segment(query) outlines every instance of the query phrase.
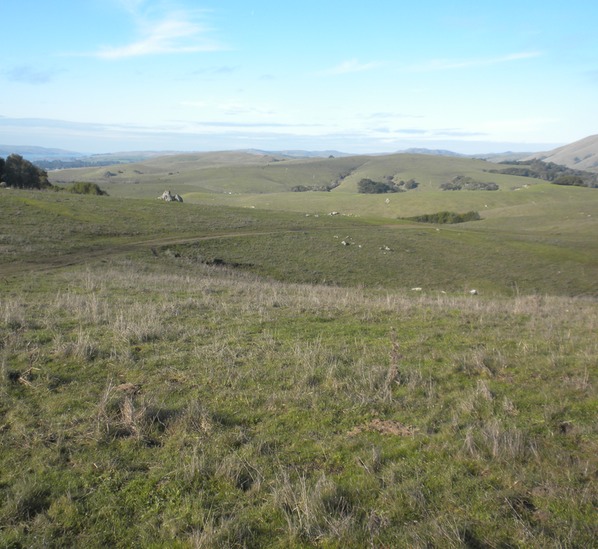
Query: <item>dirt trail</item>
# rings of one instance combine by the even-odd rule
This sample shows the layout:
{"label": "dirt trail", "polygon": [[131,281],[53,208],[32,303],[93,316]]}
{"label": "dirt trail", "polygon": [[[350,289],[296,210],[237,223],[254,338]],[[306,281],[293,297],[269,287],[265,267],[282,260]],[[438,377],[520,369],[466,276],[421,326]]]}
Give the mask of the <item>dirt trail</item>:
{"label": "dirt trail", "polygon": [[[2,263],[0,257],[0,277],[8,277],[27,272],[40,272],[59,269],[82,264],[99,260],[105,260],[129,253],[146,249],[150,254],[152,248],[169,245],[184,244],[208,240],[270,235],[272,234],[305,232],[306,228],[297,228],[293,229],[245,232],[220,233],[198,236],[173,236],[132,240],[117,245],[113,244],[96,244],[88,249],[81,249],[62,254],[50,255],[40,255],[36,261],[26,260],[19,260],[8,263]],[[423,228],[417,225],[398,225],[390,224],[383,226],[389,228]],[[331,227],[310,228],[309,231],[331,230]]]}
{"label": "dirt trail", "polygon": [[[92,248],[83,250],[77,250],[71,253],[59,254],[52,256],[42,256],[36,261],[17,261],[9,263],[0,263],[0,277],[7,277],[26,272],[37,272],[53,270],[86,263],[98,260],[107,260],[125,254],[146,249],[150,253],[153,248],[168,245],[184,244],[207,240],[233,238],[237,237],[258,236],[278,233],[281,231],[269,231],[265,232],[245,232],[227,233],[189,237],[178,237],[174,236],[130,241],[117,245],[97,245]],[[286,232],[296,232],[290,230]]]}

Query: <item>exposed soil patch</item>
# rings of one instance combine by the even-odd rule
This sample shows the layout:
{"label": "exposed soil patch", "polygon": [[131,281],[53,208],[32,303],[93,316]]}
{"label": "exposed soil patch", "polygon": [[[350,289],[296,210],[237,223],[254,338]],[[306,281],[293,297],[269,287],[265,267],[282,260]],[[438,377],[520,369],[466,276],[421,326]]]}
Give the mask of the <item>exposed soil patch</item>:
{"label": "exposed soil patch", "polygon": [[367,424],[356,427],[347,433],[350,436],[354,436],[363,432],[377,432],[381,434],[397,436],[414,436],[419,430],[415,427],[406,425],[394,420],[387,420],[375,419]]}

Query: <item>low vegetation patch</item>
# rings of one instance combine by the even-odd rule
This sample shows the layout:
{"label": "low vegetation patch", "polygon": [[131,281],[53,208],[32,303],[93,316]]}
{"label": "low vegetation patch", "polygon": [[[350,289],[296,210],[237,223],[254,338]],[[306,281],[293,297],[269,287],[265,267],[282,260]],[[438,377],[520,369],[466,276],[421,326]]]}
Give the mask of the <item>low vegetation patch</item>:
{"label": "low vegetation patch", "polygon": [[358,183],[358,192],[365,194],[380,194],[401,192],[399,186],[391,181],[389,182],[377,182],[372,180],[368,178],[363,178]]}
{"label": "low vegetation patch", "polygon": [[464,213],[458,213],[447,211],[443,211],[432,214],[426,214],[407,218],[405,219],[425,223],[448,224],[464,223],[464,222],[480,220],[481,218],[480,214],[476,211],[471,211]]}
{"label": "low vegetation patch", "polygon": [[455,177],[448,182],[445,182],[440,185],[441,190],[446,191],[469,190],[476,190],[495,191],[499,189],[499,185],[493,182],[482,182],[468,176],[460,176]]}
{"label": "low vegetation patch", "polygon": [[109,194],[100,188],[97,184],[88,182],[75,182],[70,186],[65,189],[69,192],[76,194],[84,194],[102,196],[106,196]]}

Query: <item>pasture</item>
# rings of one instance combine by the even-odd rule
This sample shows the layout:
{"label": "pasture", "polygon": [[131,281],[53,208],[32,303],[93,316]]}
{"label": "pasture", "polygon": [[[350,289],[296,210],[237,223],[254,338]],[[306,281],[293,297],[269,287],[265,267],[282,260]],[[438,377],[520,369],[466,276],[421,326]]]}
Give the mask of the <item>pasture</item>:
{"label": "pasture", "polygon": [[[167,185],[163,179],[102,184],[110,197],[4,190],[0,192],[0,546],[7,547],[563,547],[589,547],[595,544],[598,460],[596,377],[598,370],[598,191],[510,180],[497,191],[442,192],[424,182],[413,191],[388,195],[358,195],[353,184],[366,172],[362,160],[339,158],[301,162],[286,160],[250,167],[244,189],[192,182],[181,175],[180,184]],[[354,171],[332,192],[288,193],[299,177],[282,170],[287,165],[328,165],[317,175],[323,182],[352,166]],[[465,211],[478,209],[483,219],[453,226],[419,224],[398,218],[444,210]],[[154,200],[166,187],[184,196],[184,204]],[[272,186],[256,190],[265,181],[250,173],[271,170],[278,174]],[[238,181],[242,169],[228,163],[221,180]],[[423,178],[414,165],[405,177]],[[160,168],[176,174],[178,163]]]}

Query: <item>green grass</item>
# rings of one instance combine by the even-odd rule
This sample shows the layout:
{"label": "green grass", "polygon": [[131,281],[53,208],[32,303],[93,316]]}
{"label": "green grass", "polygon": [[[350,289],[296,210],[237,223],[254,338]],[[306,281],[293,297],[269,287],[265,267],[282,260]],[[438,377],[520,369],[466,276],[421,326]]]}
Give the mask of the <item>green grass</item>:
{"label": "green grass", "polygon": [[[553,194],[552,207],[533,212],[520,205],[529,215],[511,217],[501,223],[491,218],[451,227],[409,223],[397,220],[387,223],[384,218],[301,214],[297,212],[278,212],[257,209],[188,204],[168,204],[155,200],[124,200],[111,197],[74,196],[60,193],[8,192],[2,195],[3,216],[0,222],[0,242],[4,259],[0,273],[18,272],[26,266],[39,269],[133,254],[149,257],[166,254],[173,263],[182,265],[219,261],[259,275],[290,282],[406,289],[421,287],[426,291],[463,292],[473,288],[492,294],[541,293],[556,295],[598,295],[598,243],[595,217],[579,214],[596,208],[590,203],[582,204],[593,190],[565,189],[579,196],[576,200],[556,202],[560,193]],[[557,208],[568,216],[556,218]]]}
{"label": "green grass", "polygon": [[480,160],[422,155],[399,154],[382,156],[354,156],[334,158],[282,159],[273,157],[235,153],[210,153],[160,157],[139,163],[125,164],[96,168],[86,168],[52,171],[49,175],[52,183],[67,183],[75,181],[90,181],[98,184],[112,195],[133,197],[152,198],[160,194],[166,188],[171,188],[183,196],[191,192],[204,192],[220,194],[255,194],[288,192],[296,185],[315,187],[327,186],[341,178],[340,185],[335,191],[355,193],[360,179],[367,178],[377,181],[389,176],[405,180],[416,179],[420,185],[415,192],[425,192],[439,189],[440,184],[458,175],[470,176],[479,181],[492,181],[498,183],[503,191],[540,181],[528,178],[487,173],[497,165]]}
{"label": "green grass", "polygon": [[[48,192],[3,191],[0,199],[0,547],[26,547],[591,547],[595,543],[598,455],[597,411],[598,247],[595,191],[538,185],[516,192],[471,193],[409,192],[390,196],[391,202],[342,190],[326,193],[281,193],[262,195],[203,194],[199,203],[169,204],[152,200],[85,196]],[[479,209],[483,220],[449,227],[403,222],[398,214],[422,211]],[[253,197],[264,209],[237,206]]]}
{"label": "green grass", "polygon": [[400,292],[268,282],[224,268],[176,265],[160,259],[153,263],[126,260],[53,272],[41,278],[26,274],[0,291],[1,365],[0,538],[5,546],[129,546],[234,547],[493,546],[591,546],[595,535],[596,403],[595,393],[597,308],[594,301],[528,297],[505,299],[413,296]]}

